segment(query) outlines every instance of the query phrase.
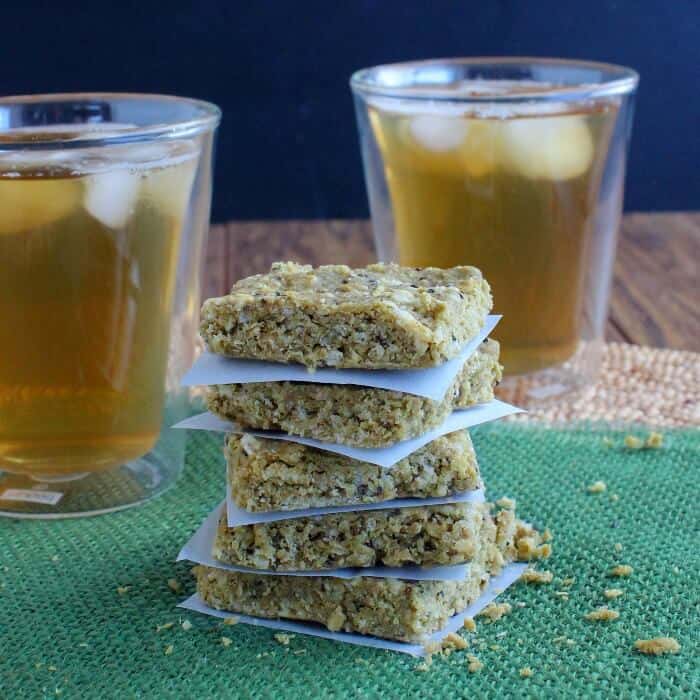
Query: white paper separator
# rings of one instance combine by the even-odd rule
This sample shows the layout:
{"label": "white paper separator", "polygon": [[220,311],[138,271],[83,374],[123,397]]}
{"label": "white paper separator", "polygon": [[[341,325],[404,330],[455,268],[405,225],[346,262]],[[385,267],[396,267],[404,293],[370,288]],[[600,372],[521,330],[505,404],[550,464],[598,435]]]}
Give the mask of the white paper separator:
{"label": "white paper separator", "polygon": [[331,384],[347,384],[392,390],[421,396],[440,401],[466,361],[490,334],[501,319],[500,315],[489,315],[478,334],[464,345],[458,356],[436,367],[417,369],[375,370],[322,368],[310,371],[303,365],[229,358],[209,352],[202,353],[182,379],[182,386],[292,381]]}
{"label": "white paper separator", "polygon": [[198,564],[234,572],[262,575],[299,576],[312,576],[342,578],[346,579],[364,576],[375,578],[398,578],[410,580],[461,580],[468,574],[469,564],[429,567],[424,568],[417,566],[393,567],[360,567],[317,570],[289,571],[279,571],[255,569],[227,564],[213,558],[212,551],[218,523],[225,504],[225,500],[209,514],[202,524],[178,554],[177,561],[186,560]]}
{"label": "white paper separator", "polygon": [[450,496],[427,498],[404,498],[372,503],[348,505],[341,505],[283,511],[251,512],[238,507],[233,501],[230,485],[227,484],[227,520],[229,527],[234,527],[309,517],[316,517],[335,513],[339,513],[435,506],[462,503],[485,503],[485,493],[483,488],[470,491],[456,493]]}
{"label": "white paper separator", "polygon": [[497,420],[506,416],[522,412],[524,410],[507,403],[495,399],[490,402],[454,411],[438,426],[417,437],[397,443],[391,446],[382,448],[365,448],[321,441],[273,431],[263,431],[244,429],[231,422],[224,420],[210,413],[203,413],[186,419],[176,424],[172,428],[206,430],[211,431],[244,433],[264,438],[288,441],[343,455],[350,458],[389,468],[412,453],[441,436],[480,424]]}
{"label": "white paper separator", "polygon": [[[294,633],[313,636],[339,642],[388,650],[407,654],[418,657],[425,655],[424,645],[382,639],[377,637],[341,632],[333,632],[318,624],[299,622],[289,620],[260,618],[211,608],[204,604],[196,593],[180,604],[179,608],[219,618],[235,617],[241,623]],[[478,599],[462,612],[450,618],[444,627],[430,636],[429,641],[438,643],[449,634],[457,631],[462,628],[465,618],[475,616],[504,591],[518,580],[527,567],[525,563],[513,563],[506,566],[499,575],[491,579],[487,587]]]}

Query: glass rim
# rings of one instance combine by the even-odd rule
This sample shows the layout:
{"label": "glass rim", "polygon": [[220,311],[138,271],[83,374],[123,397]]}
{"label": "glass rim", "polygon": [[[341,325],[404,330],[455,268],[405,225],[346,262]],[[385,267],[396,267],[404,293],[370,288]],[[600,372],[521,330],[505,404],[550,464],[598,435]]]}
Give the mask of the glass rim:
{"label": "glass rim", "polygon": [[[639,82],[639,74],[633,69],[621,65],[602,62],[570,59],[527,57],[456,57],[458,58],[431,59],[383,64],[357,70],[350,76],[350,85],[353,92],[358,94],[421,101],[425,100],[467,103],[516,103],[558,100],[582,100],[619,95],[625,95],[634,92]],[[525,93],[469,94],[456,91],[445,92],[442,85],[437,82],[433,85],[381,85],[375,79],[379,71],[391,69],[404,71],[420,67],[443,66],[507,67],[517,65],[597,70],[610,74],[610,78],[594,82],[551,86],[546,89],[529,91]]]}
{"label": "glass rim", "polygon": [[[42,140],[24,139],[15,139],[5,142],[0,141],[0,150],[30,149],[35,150],[54,150],[80,148],[89,148],[193,136],[200,133],[214,130],[220,122],[222,114],[221,109],[213,103],[200,99],[154,93],[120,92],[73,92],[69,93],[50,93],[4,96],[0,97],[0,108],[14,105],[49,104],[56,102],[79,102],[89,100],[123,100],[128,101],[149,100],[155,103],[181,103],[193,107],[193,117],[183,119],[157,122],[140,126],[134,126],[100,135],[99,131],[88,131],[74,137]],[[0,128],[0,133],[12,131]]]}

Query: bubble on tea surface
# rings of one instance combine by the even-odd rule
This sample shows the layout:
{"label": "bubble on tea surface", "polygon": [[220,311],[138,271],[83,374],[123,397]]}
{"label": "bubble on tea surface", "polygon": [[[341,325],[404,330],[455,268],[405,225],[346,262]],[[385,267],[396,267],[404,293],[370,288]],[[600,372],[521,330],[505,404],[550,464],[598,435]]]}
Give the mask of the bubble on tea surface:
{"label": "bubble on tea surface", "polygon": [[434,152],[443,152],[457,149],[462,143],[467,135],[468,127],[464,119],[459,117],[444,116],[435,114],[423,114],[410,119],[409,132],[414,141],[427,150]]}
{"label": "bubble on tea surface", "polygon": [[120,168],[115,170],[94,174],[87,178],[84,207],[94,217],[110,228],[119,228],[125,225],[133,211],[139,192],[141,176],[127,168]]}
{"label": "bubble on tea surface", "polygon": [[514,119],[504,123],[502,150],[502,158],[510,169],[528,177],[555,180],[565,180],[577,177],[586,172],[592,162],[594,146],[590,131],[583,117],[576,115],[563,115],[562,116],[526,119]]}
{"label": "bubble on tea surface", "polygon": [[39,229],[62,219],[70,214],[79,206],[82,196],[82,187],[77,179],[19,178],[8,178],[0,177],[0,234],[18,234]]}

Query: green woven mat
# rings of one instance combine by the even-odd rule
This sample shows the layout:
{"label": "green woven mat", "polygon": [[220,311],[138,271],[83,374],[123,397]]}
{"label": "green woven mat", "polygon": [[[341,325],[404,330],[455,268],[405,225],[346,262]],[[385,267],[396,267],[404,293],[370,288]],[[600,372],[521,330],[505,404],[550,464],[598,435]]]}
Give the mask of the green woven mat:
{"label": "green woven mat", "polygon": [[[419,659],[297,635],[287,648],[275,642],[272,631],[240,625],[225,628],[217,621],[176,610],[175,603],[192,588],[187,565],[173,563],[179,547],[223,494],[223,470],[217,438],[197,432],[189,437],[187,471],[173,490],[141,508],[102,517],[62,522],[0,521],[0,697],[191,698],[236,697],[485,697],[534,696],[699,697],[699,521],[700,439],[698,431],[668,432],[662,450],[632,451],[621,448],[623,434],[585,428],[562,431],[538,427],[496,424],[473,431],[491,497],[516,496],[521,515],[554,532],[554,557],[545,565],[556,574],[554,583],[539,587],[520,583],[503,595],[507,601],[526,603],[495,624],[478,626],[478,640],[470,650],[485,664],[482,672],[469,675],[464,651],[435,661],[428,672],[416,671]],[[661,635],[676,636],[683,648],[678,656],[646,657],[631,650],[634,639]],[[601,591],[614,585],[626,591],[612,606],[621,612],[618,621],[591,623],[582,615],[605,602]],[[631,563],[635,571],[629,580],[611,580],[605,574],[616,563]],[[587,494],[586,486],[599,479],[607,483],[607,493]],[[166,582],[174,576],[184,584],[183,595],[172,593]],[[534,676],[520,679],[519,668],[531,666]],[[187,616],[194,625],[183,631],[178,622]],[[564,590],[561,580],[575,576],[575,583]],[[156,626],[175,621],[173,628],[156,632]],[[228,648],[219,643],[222,634],[233,639]],[[570,590],[568,602],[555,593]],[[561,636],[574,644],[553,641]],[[131,587],[120,596],[118,586]]]}

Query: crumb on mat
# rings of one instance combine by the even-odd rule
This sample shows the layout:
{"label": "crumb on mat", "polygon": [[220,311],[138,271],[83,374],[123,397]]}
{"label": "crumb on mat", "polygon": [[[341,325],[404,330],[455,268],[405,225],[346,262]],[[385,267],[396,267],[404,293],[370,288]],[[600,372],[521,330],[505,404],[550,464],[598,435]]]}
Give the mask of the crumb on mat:
{"label": "crumb on mat", "polygon": [[476,630],[476,624],[473,619],[474,618],[468,617],[466,617],[463,622],[463,627],[466,629],[470,632],[475,632]]}
{"label": "crumb on mat", "polygon": [[590,493],[601,493],[607,491],[607,486],[604,481],[598,480],[592,484],[587,487],[587,491]]}
{"label": "crumb on mat", "polygon": [[523,573],[521,578],[525,583],[541,584],[550,583],[553,579],[553,572],[544,570],[540,571],[529,569]]}
{"label": "crumb on mat", "polygon": [[475,656],[471,654],[467,656],[468,665],[467,668],[470,673],[475,673],[481,671],[483,668],[483,663]]}
{"label": "crumb on mat", "polygon": [[489,603],[477,616],[486,618],[485,622],[490,623],[495,622],[511,612],[512,606],[508,603]]}
{"label": "crumb on mat", "polygon": [[454,632],[447,635],[443,641],[442,645],[443,649],[447,646],[450,646],[458,650],[462,650],[469,647],[469,642],[462,637]]}
{"label": "crumb on mat", "polygon": [[432,658],[429,654],[423,661],[416,666],[416,671],[421,672],[427,672],[432,665]]}
{"label": "crumb on mat", "polygon": [[645,441],[645,447],[652,449],[657,449],[663,446],[663,434],[656,432],[651,432]]}
{"label": "crumb on mat", "polygon": [[639,639],[634,642],[634,647],[638,652],[649,655],[677,654],[680,650],[681,646],[675,638],[669,637],[658,637],[649,639]]}
{"label": "crumb on mat", "polygon": [[612,621],[618,619],[620,615],[618,611],[610,609],[606,607],[600,607],[584,615],[585,619],[592,621]]}
{"label": "crumb on mat", "polygon": [[613,589],[608,589],[604,590],[603,595],[608,599],[615,599],[623,595],[624,591],[621,589],[615,588],[611,588]]}

